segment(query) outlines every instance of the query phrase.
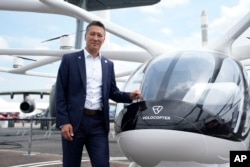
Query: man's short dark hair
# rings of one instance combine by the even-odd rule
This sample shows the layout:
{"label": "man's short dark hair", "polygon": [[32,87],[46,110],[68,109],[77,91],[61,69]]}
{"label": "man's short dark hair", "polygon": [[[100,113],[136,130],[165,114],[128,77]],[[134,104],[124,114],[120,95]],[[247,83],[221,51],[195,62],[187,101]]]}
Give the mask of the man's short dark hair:
{"label": "man's short dark hair", "polygon": [[103,23],[99,21],[93,20],[95,21],[90,22],[87,26],[86,28],[86,32],[88,32],[89,27],[94,26],[102,27],[104,30],[105,33],[106,31],[106,29]]}

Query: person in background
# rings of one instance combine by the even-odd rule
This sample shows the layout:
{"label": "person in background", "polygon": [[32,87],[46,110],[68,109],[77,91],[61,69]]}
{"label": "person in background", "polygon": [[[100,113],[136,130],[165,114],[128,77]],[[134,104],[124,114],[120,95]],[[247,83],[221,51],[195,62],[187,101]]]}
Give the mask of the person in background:
{"label": "person in background", "polygon": [[131,92],[124,92],[120,91],[116,84],[113,62],[104,57],[100,52],[100,48],[104,42],[106,30],[104,25],[98,21],[92,21],[86,28],[85,38],[86,44],[85,48],[80,51],[63,55],[61,63],[58,72],[56,83],[56,124],[57,128],[60,128],[62,137],[63,163],[63,167],[81,167],[81,162],[83,147],[85,146],[91,162],[92,167],[110,167],[109,156],[109,144],[108,137],[110,125],[109,118],[109,98],[119,103],[130,103],[134,100],[141,98],[141,93],[138,89]]}

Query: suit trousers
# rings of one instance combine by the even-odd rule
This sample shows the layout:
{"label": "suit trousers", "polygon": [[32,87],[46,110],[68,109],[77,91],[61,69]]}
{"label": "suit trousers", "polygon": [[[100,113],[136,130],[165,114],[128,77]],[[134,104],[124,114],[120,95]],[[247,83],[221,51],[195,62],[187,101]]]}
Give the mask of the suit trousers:
{"label": "suit trousers", "polygon": [[84,146],[86,147],[91,163],[92,167],[108,167],[110,166],[109,161],[109,147],[108,134],[105,128],[105,125],[104,118],[103,114],[94,116],[87,116],[83,114],[82,118],[81,123],[78,129],[74,132],[73,141],[68,141],[62,138],[63,158],[63,167],[80,167],[81,165],[82,154]]}

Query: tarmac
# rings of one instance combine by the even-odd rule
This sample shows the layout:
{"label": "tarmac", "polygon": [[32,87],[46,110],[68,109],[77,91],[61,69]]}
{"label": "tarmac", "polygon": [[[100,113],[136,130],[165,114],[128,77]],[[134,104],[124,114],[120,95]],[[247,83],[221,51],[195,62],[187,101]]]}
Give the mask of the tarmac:
{"label": "tarmac", "polygon": [[[33,153],[29,155],[28,156],[27,152],[10,150],[0,150],[0,166],[3,167],[51,167],[62,167],[61,155],[45,153]],[[127,160],[113,160],[111,159],[110,163],[110,167],[128,167],[130,163],[125,161]],[[82,164],[81,167],[91,167],[89,159],[88,160],[87,158],[82,160]]]}
{"label": "tarmac", "polygon": [[[41,130],[38,125],[27,123],[21,127],[20,123],[15,123],[15,127],[7,128],[0,128],[0,167],[62,167],[62,163],[61,138],[59,130]],[[121,153],[118,147],[115,139],[111,131],[109,140],[110,146],[110,167],[128,167],[130,164],[129,160]],[[81,167],[91,167],[91,165],[86,150],[83,153],[82,163]]]}
{"label": "tarmac", "polygon": [[[44,167],[60,167],[62,166],[61,155],[52,154],[44,153],[33,153],[29,155],[28,156],[27,152],[22,151],[6,150],[0,150],[0,166],[3,167],[39,167],[37,166]],[[111,160],[110,163],[110,167],[128,167],[129,163],[128,162],[119,160],[120,161],[115,160]],[[82,159],[82,167],[91,167],[90,162],[88,158],[84,158],[86,159]]]}

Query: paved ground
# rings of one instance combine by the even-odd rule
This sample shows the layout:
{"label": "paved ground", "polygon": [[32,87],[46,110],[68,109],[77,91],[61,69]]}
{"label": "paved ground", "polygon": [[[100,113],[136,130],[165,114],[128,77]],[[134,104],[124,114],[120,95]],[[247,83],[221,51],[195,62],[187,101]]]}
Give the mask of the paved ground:
{"label": "paved ground", "polygon": [[[61,158],[62,153],[61,148],[61,139],[59,130],[52,129],[51,131],[46,130],[41,130],[38,125],[33,124],[31,132],[29,123],[25,123],[24,127],[19,125],[21,124],[17,124],[12,128],[0,128],[0,167],[62,167]],[[120,151],[118,147],[115,139],[112,133],[112,126],[111,124],[110,145],[110,155],[111,159],[110,163],[111,167],[128,167],[130,163]],[[82,167],[91,167],[87,154],[84,150],[83,154]]]}
{"label": "paved ground", "polygon": [[[23,151],[5,150],[0,150],[0,163],[1,167],[15,166],[16,165],[27,164],[38,163],[42,164],[42,162],[51,161],[56,161],[60,162],[61,158],[61,156],[60,155],[43,153],[37,153],[29,155],[26,154],[28,153]],[[54,167],[58,166],[62,166],[60,165],[54,165]]]}
{"label": "paved ground", "polygon": [[[44,153],[33,153],[27,156],[27,152],[10,150],[0,150],[0,166],[3,167],[39,167],[37,166],[44,167],[60,167],[62,166],[61,159],[61,155]],[[129,166],[129,162],[125,160],[111,160],[110,165],[112,167],[127,167]],[[82,160],[82,167],[91,167],[89,160],[86,158]]]}

